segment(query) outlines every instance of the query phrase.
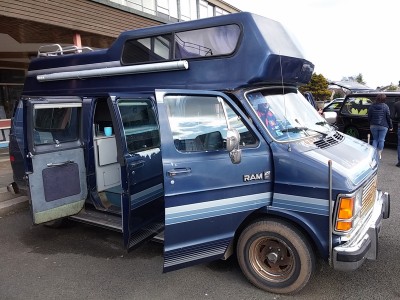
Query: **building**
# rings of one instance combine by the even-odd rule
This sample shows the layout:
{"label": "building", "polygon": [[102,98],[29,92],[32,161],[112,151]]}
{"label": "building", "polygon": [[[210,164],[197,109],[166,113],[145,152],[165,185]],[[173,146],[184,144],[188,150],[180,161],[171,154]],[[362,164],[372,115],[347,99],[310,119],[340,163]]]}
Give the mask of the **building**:
{"label": "building", "polygon": [[13,106],[21,93],[24,79],[30,59],[37,56],[38,50],[42,45],[57,44],[64,47],[69,45],[82,46],[94,48],[108,48],[114,40],[122,31],[162,24],[196,19],[237,12],[240,11],[224,1],[216,0],[79,0],[18,0],[0,0],[0,119],[6,119],[11,118]]}

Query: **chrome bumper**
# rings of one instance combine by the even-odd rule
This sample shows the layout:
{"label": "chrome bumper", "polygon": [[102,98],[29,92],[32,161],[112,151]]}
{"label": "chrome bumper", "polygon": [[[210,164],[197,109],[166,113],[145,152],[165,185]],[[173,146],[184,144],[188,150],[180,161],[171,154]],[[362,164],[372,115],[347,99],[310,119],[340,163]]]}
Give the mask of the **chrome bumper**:
{"label": "chrome bumper", "polygon": [[333,248],[332,257],[333,268],[337,270],[346,271],[354,270],[360,267],[363,263],[365,259],[374,260],[378,257],[378,239],[383,219],[389,218],[390,214],[390,195],[381,191],[377,191],[377,198],[370,218],[364,229],[360,233],[357,237],[343,244]]}

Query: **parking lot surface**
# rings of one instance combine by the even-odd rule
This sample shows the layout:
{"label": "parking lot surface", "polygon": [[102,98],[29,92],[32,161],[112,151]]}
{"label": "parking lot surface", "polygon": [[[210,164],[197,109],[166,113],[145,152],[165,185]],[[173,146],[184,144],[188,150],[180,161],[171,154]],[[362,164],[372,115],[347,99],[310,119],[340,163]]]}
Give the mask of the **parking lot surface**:
{"label": "parking lot surface", "polygon": [[[384,221],[380,238],[378,261],[366,261],[361,268],[353,272],[342,272],[334,271],[324,263],[320,263],[314,276],[309,283],[300,293],[293,296],[276,295],[264,292],[251,285],[242,274],[234,256],[227,261],[218,261],[168,273],[162,273],[163,257],[163,246],[159,243],[150,242],[138,249],[127,253],[123,247],[121,235],[104,229],[73,223],[64,228],[56,229],[32,225],[29,208],[19,208],[0,216],[0,267],[0,299],[166,299],[286,299],[400,299],[400,257],[397,253],[400,245],[399,219],[400,215],[399,194],[399,182],[400,168],[396,167],[397,153],[395,148],[384,148],[378,178],[378,187],[391,194],[391,217]],[[1,188],[12,178],[6,162],[2,161],[0,167]]]}

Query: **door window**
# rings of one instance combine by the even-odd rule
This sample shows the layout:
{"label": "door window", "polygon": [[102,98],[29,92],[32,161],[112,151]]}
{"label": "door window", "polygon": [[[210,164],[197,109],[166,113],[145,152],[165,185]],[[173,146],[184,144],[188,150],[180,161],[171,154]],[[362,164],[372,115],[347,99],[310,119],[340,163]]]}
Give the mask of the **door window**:
{"label": "door window", "polygon": [[77,141],[79,138],[79,120],[81,104],[63,104],[62,106],[53,104],[35,104],[34,107],[33,121],[34,137],[33,141],[35,146],[39,145],[54,144]]}
{"label": "door window", "polygon": [[[238,115],[227,105],[223,101],[220,97],[208,96],[188,96],[174,95],[172,96],[167,96],[163,99],[166,104],[175,146],[178,151],[185,152],[216,151],[226,149],[226,139],[228,126],[227,122],[229,122],[230,127],[235,128],[239,131],[242,140],[241,146],[255,145],[257,140],[244,124]],[[225,116],[225,110],[227,114],[227,119]]]}
{"label": "door window", "polygon": [[149,100],[127,101],[121,100],[118,104],[124,128],[124,132],[126,139],[127,149],[129,153],[134,153],[160,147],[160,139],[158,126],[153,108]]}
{"label": "door window", "polygon": [[348,98],[344,105],[342,109],[342,113],[350,115],[362,116],[366,116],[368,113],[368,109],[373,102],[372,100],[366,97],[360,97],[362,96],[358,97],[352,97]]}

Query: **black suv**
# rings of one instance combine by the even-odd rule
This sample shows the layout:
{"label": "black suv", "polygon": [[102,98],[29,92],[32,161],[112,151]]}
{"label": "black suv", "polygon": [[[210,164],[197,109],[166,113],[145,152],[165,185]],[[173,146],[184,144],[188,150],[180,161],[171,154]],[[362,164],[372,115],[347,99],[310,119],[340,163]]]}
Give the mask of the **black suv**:
{"label": "black suv", "polygon": [[342,105],[342,106],[337,115],[336,121],[336,125],[340,131],[357,138],[367,141],[370,133],[368,117],[368,109],[371,104],[374,103],[377,95],[383,93],[387,96],[386,103],[389,107],[393,123],[393,131],[388,131],[386,136],[385,143],[393,145],[397,145],[397,137],[398,119],[393,119],[394,113],[393,106],[395,102],[400,101],[400,92],[383,92],[373,91],[375,92],[353,93],[346,96]]}

